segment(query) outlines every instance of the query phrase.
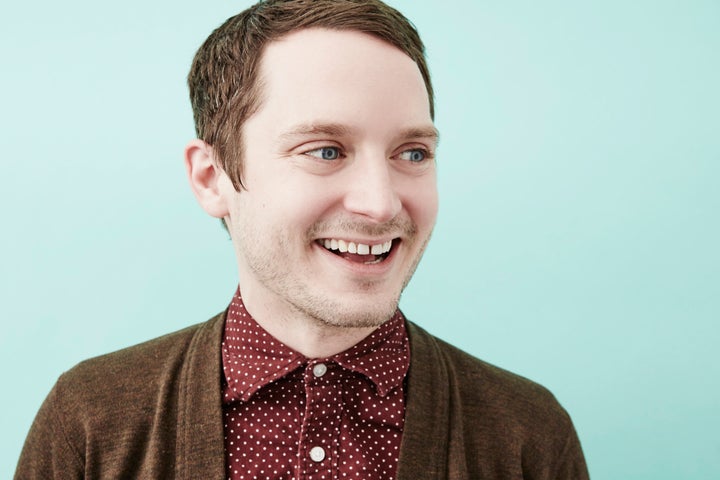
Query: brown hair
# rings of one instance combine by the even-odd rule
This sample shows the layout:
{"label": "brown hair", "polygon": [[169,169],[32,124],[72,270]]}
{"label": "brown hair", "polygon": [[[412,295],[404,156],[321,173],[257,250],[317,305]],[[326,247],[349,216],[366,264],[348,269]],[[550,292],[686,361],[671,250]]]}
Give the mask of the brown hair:
{"label": "brown hair", "polygon": [[197,137],[212,145],[221,167],[226,171],[236,189],[242,188],[242,123],[259,108],[261,91],[258,82],[258,73],[264,45],[297,30],[313,27],[357,31],[369,34],[394,45],[415,61],[425,82],[430,104],[430,114],[434,117],[434,101],[432,85],[424,53],[424,46],[415,28],[400,12],[378,0],[262,0],[250,8],[230,18],[207,38],[194,57],[188,79]]}

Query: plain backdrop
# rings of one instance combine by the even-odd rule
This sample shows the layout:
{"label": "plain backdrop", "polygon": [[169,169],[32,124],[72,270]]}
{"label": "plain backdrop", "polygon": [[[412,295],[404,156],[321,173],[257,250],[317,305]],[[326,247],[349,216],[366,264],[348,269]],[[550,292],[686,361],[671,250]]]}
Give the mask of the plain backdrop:
{"label": "plain backdrop", "polygon": [[[424,261],[400,303],[407,316],[439,336],[484,359],[550,387],[575,420],[593,479],[720,479],[720,253],[720,4],[716,0],[478,1],[391,1],[416,24],[425,41],[437,95],[436,123],[442,136],[438,157],[441,208],[437,227]],[[0,238],[0,379],[0,477],[9,479],[35,413],[59,374],[83,359],[134,344],[208,318],[228,305],[237,282],[231,243],[217,221],[206,216],[195,203],[183,174],[182,148],[195,133],[184,80],[194,52],[212,29],[250,3],[226,1],[32,1],[3,3],[0,51],[2,60],[0,129],[2,234]]]}

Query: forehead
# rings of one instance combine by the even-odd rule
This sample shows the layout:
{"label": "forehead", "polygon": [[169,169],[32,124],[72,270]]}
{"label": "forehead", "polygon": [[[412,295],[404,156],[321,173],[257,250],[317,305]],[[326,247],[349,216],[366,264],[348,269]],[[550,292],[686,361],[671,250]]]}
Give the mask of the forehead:
{"label": "forehead", "polygon": [[294,32],[268,44],[261,59],[259,75],[259,83],[262,96],[260,108],[280,108],[289,116],[296,115],[331,114],[335,110],[345,112],[354,111],[359,115],[373,109],[387,110],[391,104],[396,111],[387,113],[415,117],[417,122],[431,122],[428,96],[420,70],[411,58],[395,46],[371,35],[355,31],[311,28]]}

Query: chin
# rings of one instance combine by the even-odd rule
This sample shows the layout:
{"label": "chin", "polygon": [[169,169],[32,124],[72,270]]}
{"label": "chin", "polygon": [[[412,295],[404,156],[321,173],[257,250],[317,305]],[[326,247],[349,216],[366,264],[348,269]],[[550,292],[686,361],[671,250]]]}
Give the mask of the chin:
{"label": "chin", "polygon": [[335,301],[328,299],[326,301],[314,302],[301,309],[321,325],[345,328],[374,328],[378,327],[390,319],[398,308],[399,295],[392,297],[377,298],[362,295],[357,298],[346,298],[341,301]]}

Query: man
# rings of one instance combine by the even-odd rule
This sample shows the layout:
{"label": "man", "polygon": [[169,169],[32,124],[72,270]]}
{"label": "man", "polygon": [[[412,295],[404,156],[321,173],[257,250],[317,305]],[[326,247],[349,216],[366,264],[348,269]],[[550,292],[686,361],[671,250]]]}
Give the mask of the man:
{"label": "man", "polygon": [[240,286],[227,311],[200,325],[124,350],[84,362],[61,377],[35,419],[19,462],[16,478],[283,478],[429,479],[496,478],[579,479],[588,477],[581,450],[570,419],[549,392],[527,380],[484,363],[435,338],[405,319],[397,309],[400,294],[414,272],[431,234],[437,210],[432,89],[420,39],[405,17],[377,0],[272,0],[252,6],[217,29],[198,51],[188,78],[198,136],[185,149],[185,164],[192,189],[204,210],[225,223],[236,251]]}

